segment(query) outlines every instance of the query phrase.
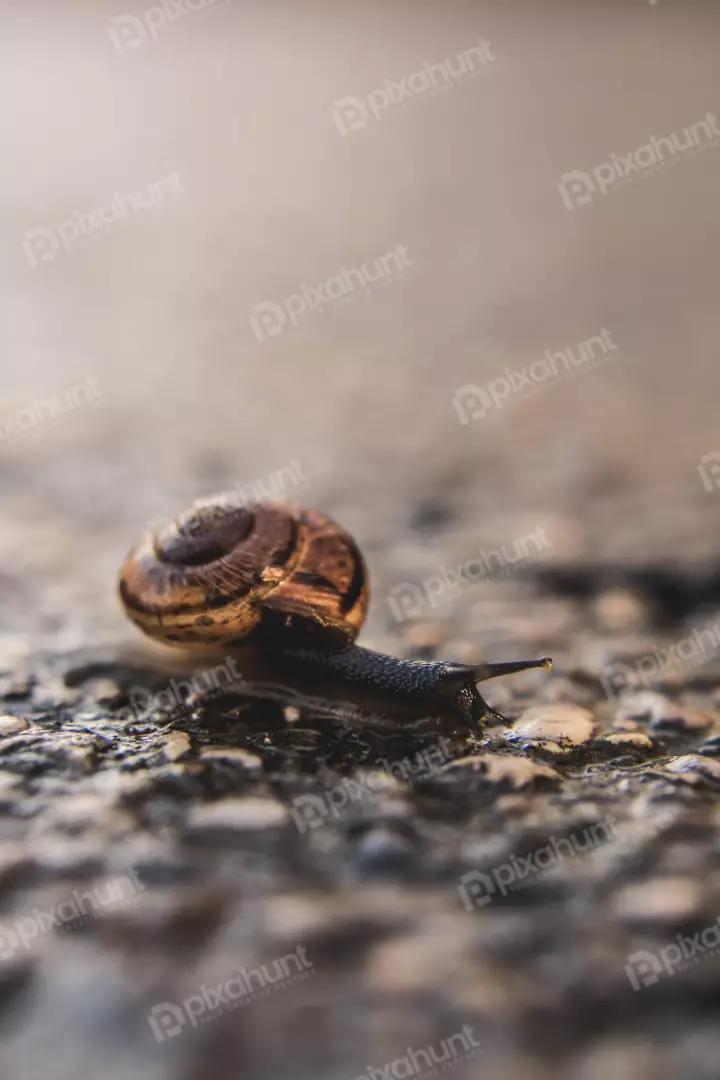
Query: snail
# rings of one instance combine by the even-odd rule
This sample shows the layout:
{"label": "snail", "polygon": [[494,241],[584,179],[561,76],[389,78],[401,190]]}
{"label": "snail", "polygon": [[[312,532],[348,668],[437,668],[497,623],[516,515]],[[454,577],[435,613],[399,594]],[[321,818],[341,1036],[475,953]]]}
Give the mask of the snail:
{"label": "snail", "polygon": [[127,615],[140,630],[156,641],[193,651],[197,657],[218,652],[237,655],[243,676],[274,680],[291,689],[319,693],[323,698],[354,703],[371,714],[403,723],[435,719],[466,731],[489,719],[505,720],[481,698],[476,683],[498,676],[553,665],[550,659],[469,665],[457,663],[402,660],[354,644],[368,608],[369,589],[365,560],[351,535],[323,513],[278,502],[242,503],[229,494],[198,501],[170,523],[145,533],[125,558],[119,573],[119,597]]}

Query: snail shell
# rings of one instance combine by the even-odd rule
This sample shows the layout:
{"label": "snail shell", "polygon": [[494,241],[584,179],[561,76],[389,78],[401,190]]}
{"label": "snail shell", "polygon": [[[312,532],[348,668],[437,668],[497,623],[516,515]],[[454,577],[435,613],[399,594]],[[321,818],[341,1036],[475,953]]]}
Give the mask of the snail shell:
{"label": "snail shell", "polygon": [[146,634],[169,645],[221,647],[263,643],[285,648],[297,645],[331,651],[344,649],[353,644],[368,607],[369,591],[364,560],[353,538],[325,514],[280,503],[241,504],[229,494],[199,501],[165,527],[145,533],[128,554],[119,573],[119,595],[128,616]]}

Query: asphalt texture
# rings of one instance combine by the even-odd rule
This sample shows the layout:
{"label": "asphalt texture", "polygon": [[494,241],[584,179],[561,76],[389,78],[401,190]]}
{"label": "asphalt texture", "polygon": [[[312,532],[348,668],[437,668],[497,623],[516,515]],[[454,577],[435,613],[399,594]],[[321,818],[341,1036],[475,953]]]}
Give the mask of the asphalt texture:
{"label": "asphalt texture", "polygon": [[[206,5],[102,10],[81,2],[7,10],[9,161],[3,182],[5,342],[0,430],[0,1026],[0,1076],[9,1080],[346,1080],[433,1076],[498,1080],[716,1080],[720,954],[720,435],[717,424],[718,358],[718,12],[711,3],[624,3]],[[469,732],[434,721],[424,730],[238,681],[226,660],[204,665],[142,641],[116,602],[116,570],[140,531],[204,496],[226,489],[318,507],[350,529],[367,558],[373,596],[360,643],[398,657],[472,664],[552,656],[555,667],[483,683],[482,694],[503,717]]]}

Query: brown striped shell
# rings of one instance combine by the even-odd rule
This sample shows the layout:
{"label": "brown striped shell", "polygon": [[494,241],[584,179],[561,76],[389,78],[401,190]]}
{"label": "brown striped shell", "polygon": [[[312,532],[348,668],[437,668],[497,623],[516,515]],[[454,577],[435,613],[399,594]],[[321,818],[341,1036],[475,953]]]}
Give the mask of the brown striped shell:
{"label": "brown striped shell", "polygon": [[370,598],[364,561],[352,537],[333,521],[316,510],[300,510],[288,504],[267,502],[243,505],[229,494],[197,502],[166,526],[146,533],[127,555],[119,574],[119,596],[128,616],[144,633],[166,644],[178,646],[232,646],[261,643],[283,647],[300,647],[336,650],[351,646],[363,621]]}

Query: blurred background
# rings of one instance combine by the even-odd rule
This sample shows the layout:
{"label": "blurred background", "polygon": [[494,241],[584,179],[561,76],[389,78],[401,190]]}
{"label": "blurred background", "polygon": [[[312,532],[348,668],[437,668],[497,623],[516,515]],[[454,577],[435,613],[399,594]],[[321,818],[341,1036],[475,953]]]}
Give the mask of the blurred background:
{"label": "blurred background", "polygon": [[[0,673],[3,677],[0,861],[0,983],[8,1072],[25,1077],[185,1080],[247,1076],[338,1080],[477,1021],[485,1059],[460,1063],[453,1076],[639,1080],[717,1075],[717,964],[703,964],[640,995],[627,979],[627,959],[718,916],[717,680],[703,672],[679,705],[655,695],[641,722],[621,714],[610,659],[655,656],[657,621],[632,595],[601,595],[594,608],[528,592],[511,574],[494,590],[490,565],[567,575],[617,569],[708,567],[717,611],[720,508],[719,352],[720,7],[709,0],[366,0],[362,3],[145,0],[4,1],[1,59],[7,152],[2,177],[2,352],[0,398]],[[569,748],[489,739],[488,769],[467,757],[425,791],[386,784],[362,823],[340,819],[306,836],[286,820],[299,792],[335,790],[346,780],[313,718],[266,733],[232,716],[219,731],[168,729],[152,712],[133,725],[114,710],[121,689],[74,659],[76,647],[99,646],[117,658],[139,638],[115,603],[116,568],[142,527],[224,488],[321,507],[353,531],[369,562],[374,598],[363,642],[397,654],[500,659],[552,653],[557,670],[494,683],[488,698],[515,718],[529,705],[554,703],[584,731]],[[308,941],[318,978],[161,1046],[148,1035],[148,1007],[227,977],[228,961],[255,965]],[[546,836],[604,818],[610,808],[631,830],[589,861],[477,915],[457,900],[460,873],[536,849]],[[135,905],[105,912],[81,933],[42,933],[24,950],[12,941],[77,884],[133,870],[149,885]],[[384,761],[335,731],[348,760]],[[23,656],[41,670],[36,683],[23,675]],[[457,588],[461,568],[480,583]]]}
{"label": "blurred background", "polygon": [[[278,494],[324,508],[353,530],[369,556],[376,597],[369,630],[378,640],[394,633],[388,590],[491,545],[545,528],[552,560],[702,558],[714,552],[718,519],[717,334],[719,140],[706,117],[719,107],[716,4],[675,0],[565,3],[539,2],[250,3],[160,4],[66,2],[61,5],[6,3],[3,40],[7,157],[2,183],[5,232],[0,463],[3,506],[0,546],[13,646],[68,645],[125,635],[113,598],[114,569],[141,526],[217,489],[282,482]],[[513,378],[550,352],[575,351],[603,330],[614,345],[598,362]],[[618,159],[673,134],[684,149],[620,178]],[[470,408],[467,386],[489,393],[490,407]]]}

